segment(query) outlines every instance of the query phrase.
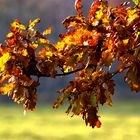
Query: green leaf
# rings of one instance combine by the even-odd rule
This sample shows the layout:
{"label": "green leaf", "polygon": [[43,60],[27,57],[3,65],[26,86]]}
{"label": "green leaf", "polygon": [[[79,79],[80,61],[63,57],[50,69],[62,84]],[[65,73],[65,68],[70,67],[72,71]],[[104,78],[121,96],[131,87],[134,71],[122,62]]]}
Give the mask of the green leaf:
{"label": "green leaf", "polygon": [[140,0],[131,0],[136,4],[134,5],[138,5],[139,1]]}
{"label": "green leaf", "polygon": [[90,99],[91,102],[93,106],[97,105],[97,100],[96,95],[97,97],[96,93],[93,93]]}

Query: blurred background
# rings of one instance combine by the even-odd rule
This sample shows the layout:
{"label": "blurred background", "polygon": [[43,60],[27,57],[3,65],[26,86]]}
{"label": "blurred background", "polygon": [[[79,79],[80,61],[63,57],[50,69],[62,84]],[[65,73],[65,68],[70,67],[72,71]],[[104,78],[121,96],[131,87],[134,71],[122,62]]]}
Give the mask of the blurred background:
{"label": "blurred background", "polygon": [[[77,119],[73,121],[69,121],[70,117],[66,122],[65,118],[68,116],[63,116],[59,114],[63,109],[59,112],[52,114],[48,112],[49,115],[46,115],[44,110],[38,111],[33,116],[33,114],[23,119],[20,114],[22,112],[18,111],[13,115],[13,111],[9,109],[11,109],[8,104],[11,104],[11,100],[6,96],[0,95],[0,104],[1,102],[0,113],[1,118],[0,121],[0,125],[5,129],[2,131],[0,131],[0,140],[15,140],[17,135],[18,140],[22,139],[27,140],[33,139],[44,140],[60,140],[69,140],[74,139],[81,140],[89,138],[93,138],[99,140],[106,137],[107,135],[107,139],[115,140],[120,139],[127,140],[138,139],[137,134],[140,129],[135,129],[135,127],[140,128],[139,120],[138,116],[133,116],[127,119],[127,113],[131,112],[133,114],[138,113],[138,102],[134,102],[140,99],[140,93],[135,93],[131,92],[127,84],[125,84],[123,79],[123,75],[119,74],[121,75],[115,77],[116,85],[115,94],[113,98],[114,101],[119,101],[119,106],[118,104],[114,105],[114,110],[118,113],[118,117],[112,117],[112,119],[107,118],[110,114],[106,115],[105,123],[106,127],[100,130],[100,132],[103,136],[98,135],[99,132],[86,127],[86,130],[82,121],[80,123]],[[51,26],[53,30],[52,34],[48,38],[54,43],[59,40],[59,33],[65,33],[65,29],[61,23],[66,16],[75,15],[76,13],[74,7],[75,0],[0,0],[0,42],[4,43],[5,36],[9,31],[10,27],[10,23],[17,19],[21,20],[24,24],[28,24],[29,20],[33,20],[37,18],[41,18],[41,22],[38,26],[38,29],[41,31]],[[40,86],[38,88],[38,106],[40,106],[44,103],[53,103],[57,95],[57,90],[65,87],[68,82],[74,78],[72,75],[71,76],[61,77],[55,79],[47,78],[42,78]],[[83,0],[84,6],[83,12],[87,15],[87,11],[94,0]],[[120,135],[120,132],[125,130],[127,125],[127,120],[129,123],[129,127],[134,126],[134,130],[130,130],[133,128],[127,128],[132,132],[129,132],[130,135],[126,134],[127,130],[123,133],[122,137],[116,139],[116,135]],[[123,0],[109,0],[110,5],[114,6],[119,4],[123,2]],[[131,101],[133,105],[136,104],[136,106],[130,107],[129,103],[124,105],[125,104],[121,103],[127,101]],[[49,121],[53,115],[54,119],[52,125]],[[63,138],[62,136],[67,130],[68,136]],[[65,124],[70,127],[58,129]],[[44,119],[39,117],[40,112],[44,115]],[[52,134],[49,138],[44,136],[47,130],[47,135]],[[54,135],[62,135],[57,138],[53,137],[53,132],[55,133]],[[70,134],[69,129],[73,129],[75,133]],[[18,134],[13,132],[16,128],[19,130]],[[17,117],[18,123],[15,123],[14,118]],[[120,130],[119,128],[122,122],[124,122]],[[115,132],[113,136],[107,134]],[[25,127],[24,134],[21,129]],[[128,112],[123,115],[123,111]],[[113,126],[112,123],[114,120],[115,124]],[[19,110],[15,107],[12,107],[16,110]],[[134,138],[133,136],[134,132],[136,134]],[[9,112],[6,114],[2,113],[4,112]],[[49,125],[45,127],[45,123]],[[75,130],[72,126],[76,126]],[[42,131],[40,135],[38,131]],[[14,129],[11,131],[13,125]],[[117,129],[113,130],[115,126]],[[85,136],[84,133],[89,134]],[[49,118],[45,118],[45,114],[47,117]],[[127,106],[129,108],[124,108]],[[113,107],[111,111],[113,112]],[[107,131],[105,133],[104,129]],[[39,121],[42,119],[42,122]],[[8,133],[7,130],[10,130]],[[32,132],[36,131],[37,133]],[[63,123],[61,122],[63,119]],[[44,133],[44,129],[46,130]],[[78,128],[80,131],[79,133]]]}

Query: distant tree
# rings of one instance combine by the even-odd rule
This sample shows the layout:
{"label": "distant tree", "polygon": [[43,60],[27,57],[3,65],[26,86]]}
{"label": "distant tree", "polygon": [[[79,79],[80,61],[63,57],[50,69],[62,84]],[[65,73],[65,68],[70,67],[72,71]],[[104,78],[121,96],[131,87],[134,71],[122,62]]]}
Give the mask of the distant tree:
{"label": "distant tree", "polygon": [[[111,95],[114,95],[114,88],[115,84],[112,78],[116,75],[125,71],[124,79],[129,85],[132,91],[140,92],[140,4],[138,0],[133,0],[136,6],[132,7],[128,7],[128,1],[114,8],[108,5],[108,2],[103,0],[97,0],[93,2],[88,12],[88,18],[85,18],[82,11],[82,0],[75,0],[75,7],[77,14],[76,16],[71,16],[62,21],[67,30],[65,34],[60,34],[61,40],[55,44],[53,44],[45,37],[51,33],[51,28],[46,29],[45,31],[41,32],[35,28],[35,25],[39,23],[41,19],[37,19],[29,22],[29,25],[25,26],[19,20],[15,20],[11,25],[11,31],[7,35],[6,45],[1,44],[0,51],[0,81],[1,85],[0,89],[0,93],[12,97],[13,101],[17,103],[24,103],[24,110],[34,110],[37,102],[37,88],[39,85],[39,77],[50,77],[54,78],[58,76],[64,76],[72,74],[76,74],[74,80],[69,83],[67,87],[59,91],[59,96],[53,106],[55,109],[65,102],[69,102],[69,106],[66,112],[68,113],[72,112],[75,115],[82,115],[87,125],[100,127],[101,123],[98,115],[99,105],[107,104],[112,105]],[[118,61],[118,65],[114,71],[111,68],[115,61]]]}

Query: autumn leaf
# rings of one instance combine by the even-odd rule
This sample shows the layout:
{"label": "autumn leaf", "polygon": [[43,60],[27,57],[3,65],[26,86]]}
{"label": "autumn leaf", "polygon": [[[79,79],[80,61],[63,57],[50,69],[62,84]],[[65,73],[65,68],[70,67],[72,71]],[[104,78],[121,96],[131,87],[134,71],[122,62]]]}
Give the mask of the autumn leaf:
{"label": "autumn leaf", "polygon": [[91,106],[91,107],[88,108],[86,112],[83,116],[84,121],[85,120],[87,126],[89,124],[93,129],[95,126],[99,128],[101,125],[101,123],[98,118],[100,117],[97,116],[97,112],[98,112],[96,107]]}
{"label": "autumn leaf", "polygon": [[83,17],[77,16],[70,16],[68,17],[62,22],[65,27],[66,28],[75,27],[76,28],[83,27],[87,27],[87,22]]}
{"label": "autumn leaf", "polygon": [[106,66],[111,66],[113,64],[114,60],[114,56],[112,52],[108,50],[104,51],[102,53],[102,59],[100,60],[102,65],[103,64]]}
{"label": "autumn leaf", "polygon": [[6,80],[10,80],[8,79],[12,76],[11,75],[3,73],[1,73],[0,78],[0,84],[1,84]]}
{"label": "autumn leaf", "polygon": [[26,26],[20,23],[20,21],[16,20],[12,23],[11,22],[11,27],[12,27],[22,30],[26,30],[28,28]]}
{"label": "autumn leaf", "polygon": [[27,49],[23,49],[22,51],[22,55],[25,56],[29,55],[28,54]]}
{"label": "autumn leaf", "polygon": [[75,8],[79,16],[83,16],[83,14],[81,10],[83,6],[82,5],[82,0],[76,0],[75,3]]}
{"label": "autumn leaf", "polygon": [[15,34],[11,32],[7,34],[6,37],[9,38],[13,37],[14,35]]}
{"label": "autumn leaf", "polygon": [[139,68],[137,67],[139,66],[132,66],[134,67],[130,67],[127,73],[126,72],[125,81],[128,82],[129,86],[130,84],[131,90],[137,91],[140,91],[140,78],[138,76],[137,72]]}
{"label": "autumn leaf", "polygon": [[50,44],[50,41],[48,39],[40,38],[38,40],[38,44],[41,45],[46,45]]}
{"label": "autumn leaf", "polygon": [[0,57],[0,70],[2,73],[5,69],[5,65],[8,60],[10,60],[11,56],[10,53],[6,52],[8,53],[4,53],[3,56]]}
{"label": "autumn leaf", "polygon": [[101,3],[102,2],[96,1],[94,2],[93,2],[89,10],[88,15],[89,20],[93,21],[91,20],[93,20],[95,16],[97,11],[98,11],[98,7],[100,7]]}
{"label": "autumn leaf", "polygon": [[139,0],[131,0],[136,4],[134,5],[138,5],[139,4]]}
{"label": "autumn leaf", "polygon": [[52,28],[51,27],[49,28],[44,31],[43,32],[44,37],[45,36],[49,34],[51,34]]}
{"label": "autumn leaf", "polygon": [[103,9],[102,5],[98,7],[99,9],[100,10],[96,11],[96,17],[97,19],[101,19],[103,15]]}
{"label": "autumn leaf", "polygon": [[53,56],[53,53],[50,51],[46,51],[45,55],[49,58]]}
{"label": "autumn leaf", "polygon": [[34,21],[30,21],[29,26],[29,28],[32,28],[41,21],[40,20],[39,18],[35,19]]}
{"label": "autumn leaf", "polygon": [[7,83],[9,84],[5,84],[1,87],[0,88],[0,93],[2,94],[6,94],[12,90],[13,90],[14,86],[15,86],[14,83]]}
{"label": "autumn leaf", "polygon": [[138,9],[130,9],[129,11],[128,9],[128,13],[127,17],[128,15],[127,21],[127,25],[131,24],[136,18],[140,18],[139,17]]}
{"label": "autumn leaf", "polygon": [[[66,102],[68,106],[66,113],[72,113],[72,116],[77,115],[81,116],[87,125],[90,125],[92,128],[101,126],[98,113],[101,105],[107,104],[112,106],[112,102],[111,97],[114,93],[115,85],[113,80],[112,80],[115,75],[125,72],[125,80],[129,85],[131,89],[137,92],[140,91],[140,47],[139,38],[140,34],[139,27],[140,29],[139,15],[140,11],[139,9],[140,5],[138,0],[133,0],[136,6],[127,8],[128,1],[116,7],[109,6],[107,1],[99,0],[94,1],[86,14],[89,17],[84,17],[82,10],[82,0],[75,0],[75,5],[76,15],[65,18],[63,24],[66,29],[66,33],[60,34],[60,41],[53,44],[45,37],[51,33],[51,27],[42,32],[34,28],[40,21],[39,17],[33,21],[29,20],[29,25],[22,24],[19,20],[15,20],[11,25],[10,31],[6,36],[5,45],[0,44],[0,89],[0,94],[6,94],[11,97],[14,102],[24,104],[24,110],[34,110],[37,103],[37,87],[39,84],[39,77],[48,77],[55,78],[58,76],[63,76],[71,74],[75,77],[64,89],[60,90],[58,97],[53,107],[57,108]],[[116,62],[114,67],[111,69],[109,68]]]}

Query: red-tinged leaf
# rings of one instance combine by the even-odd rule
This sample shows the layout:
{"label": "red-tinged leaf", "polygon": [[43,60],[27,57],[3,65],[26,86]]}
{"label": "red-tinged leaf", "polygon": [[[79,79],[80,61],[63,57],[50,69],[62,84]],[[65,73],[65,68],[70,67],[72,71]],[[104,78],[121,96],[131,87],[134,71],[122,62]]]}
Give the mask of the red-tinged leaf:
{"label": "red-tinged leaf", "polygon": [[98,128],[101,126],[101,123],[98,118],[100,117],[97,116],[97,112],[98,112],[96,107],[92,107],[94,106],[87,108],[87,110],[85,114],[83,114],[83,118],[85,121],[87,126],[89,124],[93,129],[96,125]]}
{"label": "red-tinged leaf", "polygon": [[83,6],[82,5],[82,0],[76,0],[75,3],[75,8],[79,16],[83,16],[83,14],[81,10]]}
{"label": "red-tinged leaf", "polygon": [[83,28],[83,26],[86,27],[87,25],[86,21],[87,22],[83,17],[76,16],[70,16],[68,17],[62,22],[65,27],[66,28],[75,27],[73,28],[78,28],[82,26]]}
{"label": "red-tinged leaf", "polygon": [[1,73],[0,76],[0,84],[1,84],[6,80],[10,80],[8,79],[12,76],[8,74]]}
{"label": "red-tinged leaf", "polygon": [[24,110],[28,110],[26,109],[33,111],[34,111],[37,101],[37,99],[36,88],[32,86],[28,88],[27,91],[28,91],[26,99],[24,101]]}
{"label": "red-tinged leaf", "polygon": [[98,120],[96,123],[96,127],[99,128],[101,127],[101,122]]}
{"label": "red-tinged leaf", "polygon": [[[58,36],[62,39],[61,40],[68,36],[73,35],[74,35],[76,30],[74,29],[67,31],[67,33],[65,34],[61,34]],[[65,24],[65,23],[64,22],[64,24]]]}
{"label": "red-tinged leaf", "polygon": [[93,2],[88,13],[88,17],[91,22],[93,19],[94,19],[96,15],[96,11],[100,10],[99,9],[100,4],[101,6],[101,2],[97,1],[95,2]]}

